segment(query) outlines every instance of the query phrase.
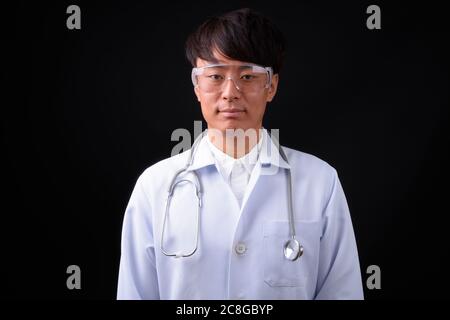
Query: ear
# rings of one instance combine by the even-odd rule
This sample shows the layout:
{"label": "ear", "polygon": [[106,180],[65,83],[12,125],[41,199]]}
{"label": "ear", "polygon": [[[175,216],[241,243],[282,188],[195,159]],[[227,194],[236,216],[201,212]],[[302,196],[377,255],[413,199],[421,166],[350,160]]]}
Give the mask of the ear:
{"label": "ear", "polygon": [[273,99],[277,91],[278,84],[279,80],[279,74],[275,74],[272,76],[272,80],[271,85],[268,90],[267,100],[265,101],[270,102],[273,100]]}
{"label": "ear", "polygon": [[201,102],[199,89],[198,85],[194,87],[194,91],[198,101]]}

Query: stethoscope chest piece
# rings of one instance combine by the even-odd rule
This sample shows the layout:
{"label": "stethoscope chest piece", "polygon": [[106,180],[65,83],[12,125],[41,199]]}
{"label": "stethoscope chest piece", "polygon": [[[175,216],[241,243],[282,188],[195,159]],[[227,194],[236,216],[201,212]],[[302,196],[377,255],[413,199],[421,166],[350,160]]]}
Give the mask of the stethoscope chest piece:
{"label": "stethoscope chest piece", "polygon": [[299,242],[295,239],[290,239],[285,243],[284,248],[284,252],[285,258],[291,261],[294,261],[298,259],[303,253],[303,246],[301,246]]}

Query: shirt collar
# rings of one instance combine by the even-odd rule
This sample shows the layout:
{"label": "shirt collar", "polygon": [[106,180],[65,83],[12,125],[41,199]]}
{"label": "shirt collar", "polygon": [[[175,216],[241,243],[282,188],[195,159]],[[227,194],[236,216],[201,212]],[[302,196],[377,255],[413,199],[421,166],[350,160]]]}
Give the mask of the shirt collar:
{"label": "shirt collar", "polygon": [[245,155],[237,159],[233,158],[216,147],[208,137],[207,141],[210,149],[219,165],[226,177],[229,177],[233,168],[236,163],[242,164],[249,175],[251,173],[258,160],[259,155],[261,148],[262,143],[262,139],[260,139],[257,145],[253,146],[251,150]]}

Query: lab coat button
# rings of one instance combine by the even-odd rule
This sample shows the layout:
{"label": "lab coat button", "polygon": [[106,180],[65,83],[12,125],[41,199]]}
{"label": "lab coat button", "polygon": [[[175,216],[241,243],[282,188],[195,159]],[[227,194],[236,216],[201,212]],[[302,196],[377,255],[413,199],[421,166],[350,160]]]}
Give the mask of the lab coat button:
{"label": "lab coat button", "polygon": [[242,243],[238,243],[235,248],[237,254],[241,255],[245,253],[247,249],[245,244]]}

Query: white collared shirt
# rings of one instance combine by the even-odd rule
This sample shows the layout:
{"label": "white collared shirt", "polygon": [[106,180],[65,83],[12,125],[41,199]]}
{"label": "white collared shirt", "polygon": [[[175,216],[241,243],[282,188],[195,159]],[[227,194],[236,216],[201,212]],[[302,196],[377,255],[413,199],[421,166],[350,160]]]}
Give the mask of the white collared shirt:
{"label": "white collared shirt", "polygon": [[261,134],[259,141],[246,155],[236,159],[230,156],[219,149],[210,141],[209,137],[206,138],[210,149],[214,157],[217,169],[225,180],[230,186],[241,208],[242,204],[242,201],[253,169],[257,163],[262,144],[264,134]]}

